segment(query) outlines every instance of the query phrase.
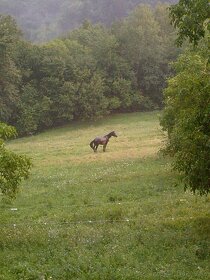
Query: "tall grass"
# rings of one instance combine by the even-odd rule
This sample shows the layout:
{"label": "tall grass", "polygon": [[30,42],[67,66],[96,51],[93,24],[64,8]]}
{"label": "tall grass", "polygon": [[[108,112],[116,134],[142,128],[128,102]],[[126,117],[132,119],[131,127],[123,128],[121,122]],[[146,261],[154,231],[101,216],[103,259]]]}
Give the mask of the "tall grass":
{"label": "tall grass", "polygon": [[[0,203],[0,280],[33,279],[145,279],[209,279],[209,252],[210,220],[208,214],[209,198],[199,197],[184,192],[182,186],[177,183],[177,176],[171,172],[169,160],[162,158],[158,151],[162,144],[163,137],[158,124],[158,112],[116,115],[93,123],[77,123],[27,138],[18,139],[8,143],[9,148],[17,152],[24,153],[33,159],[33,167],[30,179],[23,184],[17,199],[11,205],[2,199]],[[113,130],[120,136],[111,139],[105,154],[100,147],[98,153],[93,153],[88,144],[95,136],[105,134]]]}

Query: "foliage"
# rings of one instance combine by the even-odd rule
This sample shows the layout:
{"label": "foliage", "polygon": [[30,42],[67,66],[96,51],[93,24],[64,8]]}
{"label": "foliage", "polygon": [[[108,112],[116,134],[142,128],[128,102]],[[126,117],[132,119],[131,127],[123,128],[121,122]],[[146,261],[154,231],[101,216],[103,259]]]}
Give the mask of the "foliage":
{"label": "foliage", "polygon": [[173,24],[178,30],[178,36],[177,41],[178,45],[182,45],[183,41],[187,38],[192,44],[197,45],[200,39],[205,36],[205,33],[210,30],[210,24],[209,20],[210,16],[210,9],[209,0],[180,0],[179,3],[170,7],[170,14],[171,20]]}
{"label": "foliage", "polygon": [[209,140],[210,138],[210,125],[209,121],[210,117],[210,98],[209,94],[210,90],[209,77],[209,70],[208,57],[202,52],[190,52],[180,56],[178,61],[174,64],[176,71],[176,76],[169,80],[167,89],[165,91],[165,103],[166,107],[163,116],[162,123],[163,129],[167,131],[169,138],[166,150],[166,152],[174,157],[174,167],[183,175],[183,179],[185,186],[190,188],[193,192],[198,191],[201,195],[210,192],[210,176],[209,178],[210,162],[209,158],[210,150]]}
{"label": "foliage", "polygon": [[[188,38],[195,46],[200,42],[199,47],[193,49],[185,52],[185,54],[181,55],[175,64],[176,76],[169,80],[167,89],[165,91],[165,108],[161,123],[164,129],[168,134],[168,142],[165,149],[166,153],[172,155],[174,159],[174,168],[182,174],[182,178],[185,184],[185,188],[188,188],[195,193],[197,191],[202,195],[210,192],[210,179],[209,175],[210,167],[210,162],[209,158],[210,150],[209,140],[210,136],[210,125],[209,121],[210,117],[210,103],[209,94],[210,90],[209,77],[209,32],[205,28],[204,23],[209,13],[209,5],[208,1],[184,1],[180,0],[178,4],[170,8],[172,21],[179,30],[178,42],[182,45],[184,38]],[[200,39],[206,35],[204,39]]]}
{"label": "foliage", "polygon": [[123,23],[116,24],[113,29],[120,45],[120,51],[123,55],[123,56],[129,64],[134,73],[137,85],[137,89],[142,93],[144,97],[149,97],[151,102],[153,102],[153,107],[161,106],[162,102],[162,90],[165,84],[166,76],[170,74],[169,61],[173,60],[177,55],[177,49],[174,48],[173,41],[175,38],[173,30],[170,26],[168,18],[167,5],[159,5],[153,10],[148,5],[139,5],[129,16]]}
{"label": "foliage", "polygon": [[16,42],[20,39],[20,33],[14,20],[9,16],[4,16],[0,15],[0,120],[2,121],[9,122],[12,117],[13,119],[18,97],[18,88],[20,80],[20,75],[19,70],[16,66],[14,60],[14,51]]}
{"label": "foliage", "polygon": [[7,139],[16,136],[16,131],[14,128],[3,123],[0,123],[0,189],[3,194],[11,198],[15,198],[18,191],[18,187],[23,178],[24,179],[28,178],[29,172],[30,166],[31,168],[31,163],[29,159],[25,156],[21,155],[18,155],[13,152],[6,149],[4,144],[3,139]]}
{"label": "foliage", "polygon": [[5,139],[5,140],[15,136],[17,136],[16,129],[14,127],[6,125],[5,123],[0,123],[0,134],[1,144],[3,144],[3,139]]}

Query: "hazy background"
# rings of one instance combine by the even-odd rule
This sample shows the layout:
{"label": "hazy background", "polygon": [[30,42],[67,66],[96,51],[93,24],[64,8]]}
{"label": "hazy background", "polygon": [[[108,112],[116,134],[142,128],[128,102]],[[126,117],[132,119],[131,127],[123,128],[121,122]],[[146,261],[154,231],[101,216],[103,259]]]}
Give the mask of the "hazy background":
{"label": "hazy background", "polygon": [[178,2],[174,0],[102,0],[0,0],[0,14],[10,14],[15,18],[23,31],[26,38],[34,42],[43,42],[52,39],[73,29],[79,26],[83,21],[87,19],[94,23],[101,23],[108,25],[119,19],[120,19],[128,15],[130,11],[134,9],[137,5],[141,3],[153,5],[157,4],[158,2],[167,3],[171,3]]}

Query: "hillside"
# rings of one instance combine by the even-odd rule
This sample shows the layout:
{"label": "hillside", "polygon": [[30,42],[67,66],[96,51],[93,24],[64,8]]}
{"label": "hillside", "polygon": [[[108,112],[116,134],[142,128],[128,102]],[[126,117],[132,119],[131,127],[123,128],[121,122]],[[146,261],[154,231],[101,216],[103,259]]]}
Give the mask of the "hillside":
{"label": "hillside", "polygon": [[86,19],[94,23],[98,23],[109,24],[128,15],[130,11],[134,9],[138,4],[143,3],[154,5],[160,2],[165,3],[163,2],[171,3],[178,2],[175,0],[120,0],[89,0],[85,1],[81,0],[35,0],[37,1],[29,0],[0,0],[0,14],[9,14],[14,16],[24,33],[27,39],[38,42],[42,42],[56,37],[79,26]]}

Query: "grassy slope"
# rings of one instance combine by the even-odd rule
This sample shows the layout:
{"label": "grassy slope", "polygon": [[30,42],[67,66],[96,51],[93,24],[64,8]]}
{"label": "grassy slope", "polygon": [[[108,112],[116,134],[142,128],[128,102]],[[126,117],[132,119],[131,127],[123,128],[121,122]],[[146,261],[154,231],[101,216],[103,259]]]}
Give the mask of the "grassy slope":
{"label": "grassy slope", "polygon": [[[34,165],[30,179],[23,184],[22,191],[11,207],[2,201],[0,205],[0,280],[25,279],[143,279],[203,279],[209,279],[209,257],[208,248],[210,231],[208,213],[209,202],[207,198],[196,197],[183,191],[182,186],[175,186],[176,179],[170,170],[169,163],[157,154],[162,137],[158,124],[158,112],[117,115],[92,124],[84,123],[49,131],[36,136],[16,140],[9,143],[9,147],[17,152],[23,152],[33,158]],[[104,154],[101,148],[96,155],[90,150],[89,143],[92,138],[110,131],[114,129],[119,134],[119,138],[112,138]],[[16,207],[17,211],[9,210]]]}

